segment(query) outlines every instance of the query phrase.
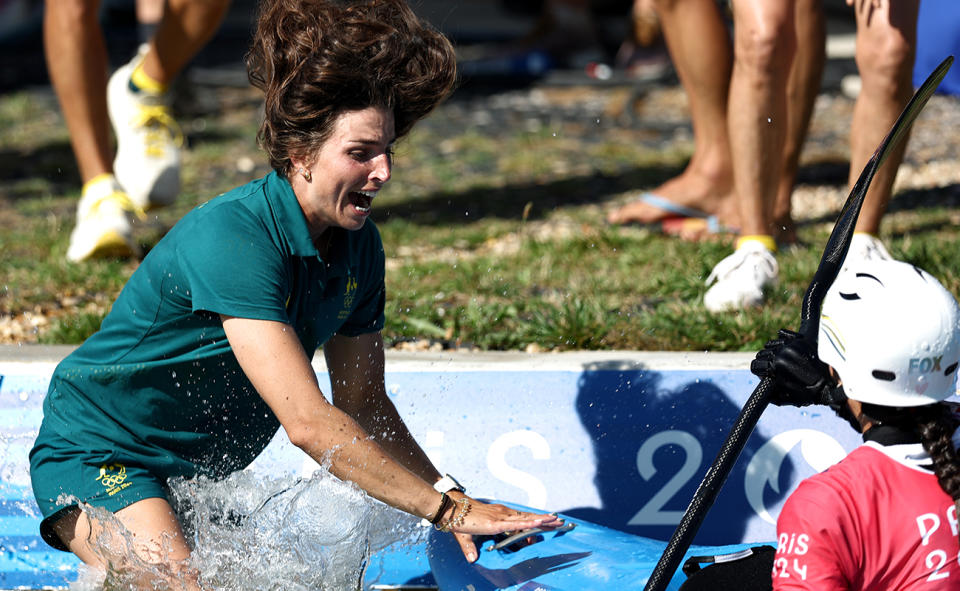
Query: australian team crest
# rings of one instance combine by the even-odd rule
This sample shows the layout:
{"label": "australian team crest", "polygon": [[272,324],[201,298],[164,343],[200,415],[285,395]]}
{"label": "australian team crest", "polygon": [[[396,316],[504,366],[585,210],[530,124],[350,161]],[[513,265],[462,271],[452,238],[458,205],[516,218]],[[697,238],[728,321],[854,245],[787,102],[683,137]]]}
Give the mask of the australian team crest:
{"label": "australian team crest", "polygon": [[347,277],[344,294],[343,306],[337,317],[342,320],[348,318],[353,308],[354,301],[358,287],[358,282],[356,278],[351,275]]}

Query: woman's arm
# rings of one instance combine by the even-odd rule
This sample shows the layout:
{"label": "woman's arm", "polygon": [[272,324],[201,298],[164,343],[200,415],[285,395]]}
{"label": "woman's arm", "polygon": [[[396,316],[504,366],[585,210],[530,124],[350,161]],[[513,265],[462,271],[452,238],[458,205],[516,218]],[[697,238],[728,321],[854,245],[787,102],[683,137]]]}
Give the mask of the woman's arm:
{"label": "woman's arm", "polygon": [[259,393],[271,408],[292,442],[320,463],[329,458],[331,473],[340,478],[354,482],[374,497],[394,507],[421,517],[432,517],[439,505],[439,496],[428,483],[400,464],[373,440],[353,418],[326,400],[320,390],[315,373],[292,327],[280,322],[223,317],[224,330],[241,367]]}
{"label": "woman's arm", "polygon": [[442,477],[411,434],[385,391],[384,374],[384,354],[381,334],[377,332],[353,337],[335,335],[324,345],[324,352],[331,380],[333,401],[336,406],[348,414],[396,460],[431,485]]}
{"label": "woman's arm", "polygon": [[[370,398],[375,404],[359,413],[364,416],[374,408],[385,408],[387,413],[383,423],[369,416],[363,420],[387,435],[391,447],[409,458],[402,464],[376,442],[354,418],[327,401],[321,392],[313,369],[293,329],[284,323],[222,316],[224,330],[241,367],[283,426],[292,442],[320,463],[329,459],[330,471],[339,478],[354,482],[372,496],[396,508],[420,517],[432,518],[440,505],[441,496],[431,486],[438,473],[404,427],[391,402],[386,406],[374,396],[361,395],[359,399]],[[476,560],[476,549],[469,534],[493,534],[535,527],[558,527],[564,523],[555,516],[517,511],[498,504],[487,504],[471,499],[465,501],[471,506],[461,523],[452,528],[468,560]],[[383,389],[382,348],[378,368],[371,375],[357,369],[365,363],[353,363],[354,372],[348,371],[350,354],[333,354],[334,362],[340,369],[331,370],[335,380],[357,380],[366,385],[366,378],[379,375],[378,388]],[[459,505],[451,508],[444,517],[448,520],[458,513]],[[426,472],[430,480],[426,481],[413,470]],[[340,388],[345,403],[356,395],[348,395]],[[362,344],[354,353],[365,348]]]}

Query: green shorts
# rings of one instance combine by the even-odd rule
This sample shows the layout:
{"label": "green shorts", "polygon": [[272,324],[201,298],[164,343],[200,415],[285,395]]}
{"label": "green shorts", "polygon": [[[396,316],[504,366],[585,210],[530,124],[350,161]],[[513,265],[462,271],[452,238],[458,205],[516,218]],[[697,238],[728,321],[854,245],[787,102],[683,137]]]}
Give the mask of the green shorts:
{"label": "green shorts", "polygon": [[57,432],[42,424],[30,456],[30,469],[33,491],[43,517],[40,527],[40,534],[47,543],[60,550],[68,550],[52,527],[65,511],[83,503],[112,512],[116,512],[138,501],[149,498],[168,498],[166,483],[142,466],[118,461],[116,453],[110,450],[93,450],[85,449],[61,437]]}

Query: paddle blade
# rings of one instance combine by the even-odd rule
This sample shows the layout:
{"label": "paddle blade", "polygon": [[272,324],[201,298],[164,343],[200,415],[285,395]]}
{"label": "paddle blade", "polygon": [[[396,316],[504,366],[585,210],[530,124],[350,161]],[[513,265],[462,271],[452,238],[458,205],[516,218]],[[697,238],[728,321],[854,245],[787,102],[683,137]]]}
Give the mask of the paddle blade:
{"label": "paddle blade", "polygon": [[877,171],[892,151],[898,145],[941,82],[954,61],[953,56],[948,56],[928,77],[915,93],[884,139],[869,160],[851,190],[825,246],[820,263],[806,292],[802,304],[800,333],[809,339],[816,340],[818,328],[820,306],[827,291],[842,268],[866,194]]}

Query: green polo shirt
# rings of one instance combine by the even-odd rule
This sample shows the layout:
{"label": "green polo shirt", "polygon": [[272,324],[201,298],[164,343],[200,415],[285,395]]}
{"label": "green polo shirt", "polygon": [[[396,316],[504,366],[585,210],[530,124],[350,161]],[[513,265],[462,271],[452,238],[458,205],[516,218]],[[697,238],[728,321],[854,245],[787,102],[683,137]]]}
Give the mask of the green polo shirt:
{"label": "green polo shirt", "polygon": [[384,319],[384,253],[378,231],[370,221],[354,233],[339,229],[326,260],[321,259],[310,237],[306,221],[288,181],[275,172],[214,199],[190,212],[153,248],[125,286],[99,331],[56,367],[44,405],[44,424],[66,439],[87,450],[103,450],[114,461],[142,465],[160,477],[205,475],[218,478],[247,465],[264,449],[280,424],[241,370],[226,339],[219,314],[290,323],[309,357],[335,333],[351,336],[382,330]]}

